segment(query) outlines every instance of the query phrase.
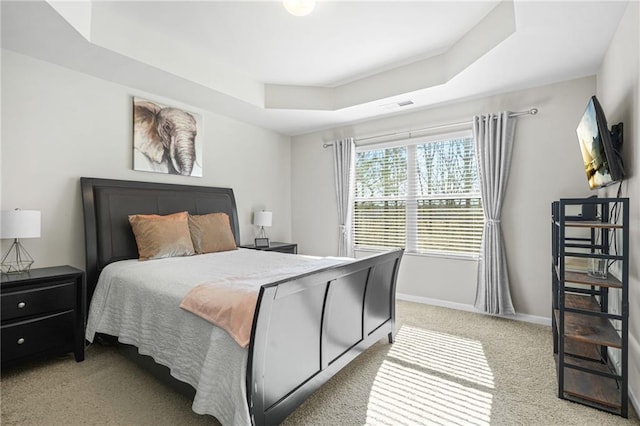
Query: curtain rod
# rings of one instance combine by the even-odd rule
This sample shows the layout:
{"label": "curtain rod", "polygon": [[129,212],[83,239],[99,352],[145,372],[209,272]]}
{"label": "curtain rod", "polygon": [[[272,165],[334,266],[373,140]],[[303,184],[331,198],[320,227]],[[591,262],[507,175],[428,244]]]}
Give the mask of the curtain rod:
{"label": "curtain rod", "polygon": [[[406,131],[384,134],[371,136],[363,138],[358,138],[354,141],[359,142],[367,140],[380,138],[400,135],[407,134],[411,137],[413,133],[418,133],[428,131],[444,129],[452,127],[457,127],[463,125],[469,125],[473,124],[473,121],[462,121],[464,122],[459,122],[441,125],[418,129],[410,131]],[[516,117],[524,115],[535,115],[540,111],[536,108],[531,108],[530,110],[512,113],[508,116],[512,117]],[[322,145],[324,149],[333,145],[333,143],[325,143]]]}

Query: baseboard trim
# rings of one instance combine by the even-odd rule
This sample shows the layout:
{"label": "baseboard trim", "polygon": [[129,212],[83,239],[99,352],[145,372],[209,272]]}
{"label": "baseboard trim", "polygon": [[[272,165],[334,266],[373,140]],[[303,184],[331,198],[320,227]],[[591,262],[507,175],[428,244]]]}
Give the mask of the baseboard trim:
{"label": "baseboard trim", "polygon": [[396,298],[402,300],[418,303],[431,305],[449,308],[464,311],[477,313],[494,316],[526,322],[538,324],[547,326],[551,326],[551,318],[516,313],[515,315],[503,316],[483,313],[476,310],[474,306],[470,305],[443,300],[423,297],[400,293],[396,293]]}
{"label": "baseboard trim", "polygon": [[632,406],[633,406],[637,415],[640,416],[640,402],[634,394],[632,390],[631,391],[631,386],[629,386],[628,396]]}

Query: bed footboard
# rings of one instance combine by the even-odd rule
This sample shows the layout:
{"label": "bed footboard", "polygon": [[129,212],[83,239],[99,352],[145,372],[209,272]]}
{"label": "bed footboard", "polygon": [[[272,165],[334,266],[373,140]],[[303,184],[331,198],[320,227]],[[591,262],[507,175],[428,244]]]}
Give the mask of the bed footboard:
{"label": "bed footboard", "polygon": [[247,396],[249,409],[254,425],[274,425],[279,423],[325,382],[362,352],[386,335],[392,343],[395,331],[395,302],[396,280],[403,250],[399,249],[263,286],[260,291],[253,325],[247,369]]}

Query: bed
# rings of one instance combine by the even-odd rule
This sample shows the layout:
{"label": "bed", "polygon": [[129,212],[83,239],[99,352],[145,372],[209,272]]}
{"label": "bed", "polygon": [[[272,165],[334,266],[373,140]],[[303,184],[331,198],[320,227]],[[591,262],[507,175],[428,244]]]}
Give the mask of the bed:
{"label": "bed", "polygon": [[[338,260],[321,262],[313,267],[302,264],[293,275],[260,285],[247,349],[235,344],[228,334],[200,318],[179,308],[164,295],[158,298],[162,308],[148,308],[150,296],[125,294],[123,300],[142,304],[132,309],[140,319],[123,321],[124,325],[103,325],[93,304],[90,311],[86,337],[91,341],[95,335],[102,333],[116,336],[120,342],[134,345],[142,355],[149,355],[159,364],[168,367],[170,375],[196,389],[192,410],[198,413],[213,415],[224,424],[244,424],[267,425],[280,423],[316,390],[359,354],[385,336],[393,343],[395,328],[395,294],[396,280],[403,250],[399,249],[351,261]],[[96,295],[96,305],[107,306],[113,317],[120,315],[119,306],[109,306],[109,299],[120,288],[126,290],[130,285],[118,285],[118,280],[135,270],[144,269],[159,276],[168,275],[160,269],[197,271],[201,268],[210,269],[213,261],[232,254],[219,253],[194,256],[190,259],[171,259],[167,262],[139,262],[136,243],[128,221],[128,214],[168,214],[184,211],[198,215],[219,212],[228,214],[235,241],[239,241],[238,215],[232,189],[90,178],[80,178],[84,215],[88,303]],[[245,264],[260,265],[264,256],[284,256],[294,260],[295,255],[239,249],[235,251]],[[198,273],[191,272],[191,281],[198,280]],[[103,289],[106,281],[113,282],[108,290]],[[197,268],[186,262],[201,263]],[[167,285],[174,293],[182,291]],[[147,318],[138,312],[150,312]],[[221,264],[231,264],[225,257]]]}

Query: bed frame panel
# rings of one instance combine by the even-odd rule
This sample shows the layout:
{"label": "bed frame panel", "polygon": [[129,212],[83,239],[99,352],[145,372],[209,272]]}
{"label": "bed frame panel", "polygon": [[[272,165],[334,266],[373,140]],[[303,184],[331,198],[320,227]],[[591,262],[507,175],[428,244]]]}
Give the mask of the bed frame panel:
{"label": "bed frame panel", "polygon": [[[344,264],[330,267],[262,286],[259,294],[250,343],[246,380],[248,409],[254,425],[275,425],[282,421],[316,390],[359,354],[385,336],[393,343],[395,331],[395,303],[396,281],[403,250],[399,249]],[[90,301],[101,270],[111,262],[138,257],[136,244],[127,218],[129,214],[167,214],[184,211],[194,214],[221,212],[228,213],[237,244],[239,240],[238,218],[234,195],[232,189],[90,178],[82,177],[81,184],[85,223],[87,294]]]}
{"label": "bed frame panel", "polygon": [[252,418],[255,425],[277,425],[315,391],[358,355],[385,336],[392,344],[395,333],[395,301],[396,279],[403,251],[399,249],[311,273],[262,287],[258,298],[258,310],[254,318],[247,373],[247,391]]}

